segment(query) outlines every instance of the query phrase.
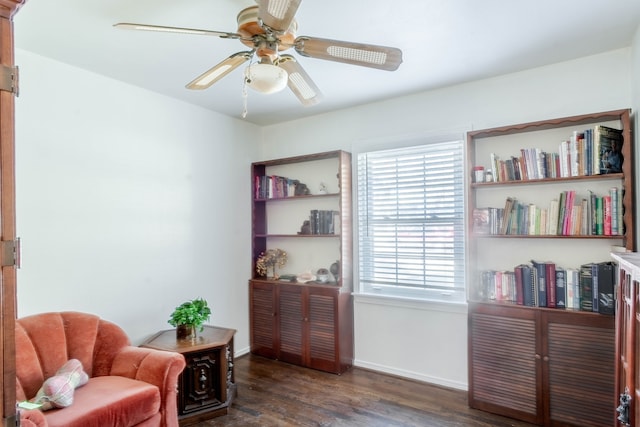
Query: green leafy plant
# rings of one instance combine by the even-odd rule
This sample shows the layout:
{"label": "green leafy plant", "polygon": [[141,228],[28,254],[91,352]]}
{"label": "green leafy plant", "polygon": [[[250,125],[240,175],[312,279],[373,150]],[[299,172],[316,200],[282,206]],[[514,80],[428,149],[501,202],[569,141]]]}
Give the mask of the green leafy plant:
{"label": "green leafy plant", "polygon": [[176,307],[168,321],[168,323],[175,327],[179,325],[191,325],[199,329],[200,333],[204,329],[203,324],[210,318],[211,310],[208,305],[207,301],[201,298],[199,298],[182,303],[180,306]]}

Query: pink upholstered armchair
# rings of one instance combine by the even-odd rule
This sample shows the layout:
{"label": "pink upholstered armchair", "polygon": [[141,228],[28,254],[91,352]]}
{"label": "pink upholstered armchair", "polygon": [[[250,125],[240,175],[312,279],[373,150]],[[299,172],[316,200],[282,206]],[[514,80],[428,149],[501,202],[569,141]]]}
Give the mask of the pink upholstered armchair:
{"label": "pink upholstered armchair", "polygon": [[120,327],[94,315],[76,312],[38,314],[18,319],[16,323],[16,357],[17,397],[18,401],[28,400],[34,397],[46,379],[54,375],[58,369],[70,359],[78,359],[89,377],[89,382],[74,390],[73,402],[70,406],[46,411],[32,410],[21,410],[21,426],[56,427],[128,427],[132,426],[151,427],[177,427],[177,384],[179,375],[185,367],[185,360],[181,354],[131,346],[128,338]]}

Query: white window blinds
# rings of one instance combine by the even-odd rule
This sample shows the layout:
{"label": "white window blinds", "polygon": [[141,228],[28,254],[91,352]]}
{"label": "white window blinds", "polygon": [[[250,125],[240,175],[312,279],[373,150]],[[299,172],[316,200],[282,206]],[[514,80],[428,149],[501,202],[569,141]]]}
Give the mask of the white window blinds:
{"label": "white window blinds", "polygon": [[358,222],[358,270],[360,292],[366,293],[461,302],[465,300],[464,282],[464,182],[463,141],[452,141],[405,148],[364,153],[358,154],[357,167]]}

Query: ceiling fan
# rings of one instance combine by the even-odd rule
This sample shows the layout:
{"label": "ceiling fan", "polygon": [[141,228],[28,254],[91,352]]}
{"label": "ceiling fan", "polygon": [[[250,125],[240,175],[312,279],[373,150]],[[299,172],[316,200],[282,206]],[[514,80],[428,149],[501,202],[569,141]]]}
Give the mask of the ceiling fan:
{"label": "ceiling fan", "polygon": [[304,106],[314,105],[321,99],[322,95],[319,89],[294,56],[280,53],[292,48],[299,54],[303,56],[390,71],[396,70],[402,62],[402,51],[398,48],[296,35],[297,27],[295,15],[302,0],[256,0],[257,5],[243,9],[237,16],[238,32],[225,32],[186,28],[127,23],[116,23],[115,27],[125,29],[182,33],[215,36],[226,39],[236,39],[251,49],[235,53],[202,74],[186,85],[188,89],[201,90],[209,87],[246,62],[256,57],[257,62],[251,64],[245,69],[244,78],[248,86],[262,93],[275,93],[288,86]]}

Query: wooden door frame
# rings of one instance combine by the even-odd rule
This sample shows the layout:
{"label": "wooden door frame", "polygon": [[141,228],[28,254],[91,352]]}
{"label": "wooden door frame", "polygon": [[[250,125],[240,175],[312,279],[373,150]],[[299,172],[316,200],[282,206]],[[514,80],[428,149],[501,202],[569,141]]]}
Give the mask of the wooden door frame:
{"label": "wooden door frame", "polygon": [[[0,373],[3,382],[2,393],[2,406],[0,406],[0,419],[2,419],[2,426],[15,425],[16,405],[15,341],[16,295],[16,265],[1,266],[0,279],[0,352],[1,356]],[[0,241],[16,241],[15,198],[15,105],[14,101],[17,93],[17,72],[14,85],[15,90],[0,89]],[[13,16],[27,0],[0,0],[0,67],[14,67],[14,43]]]}

